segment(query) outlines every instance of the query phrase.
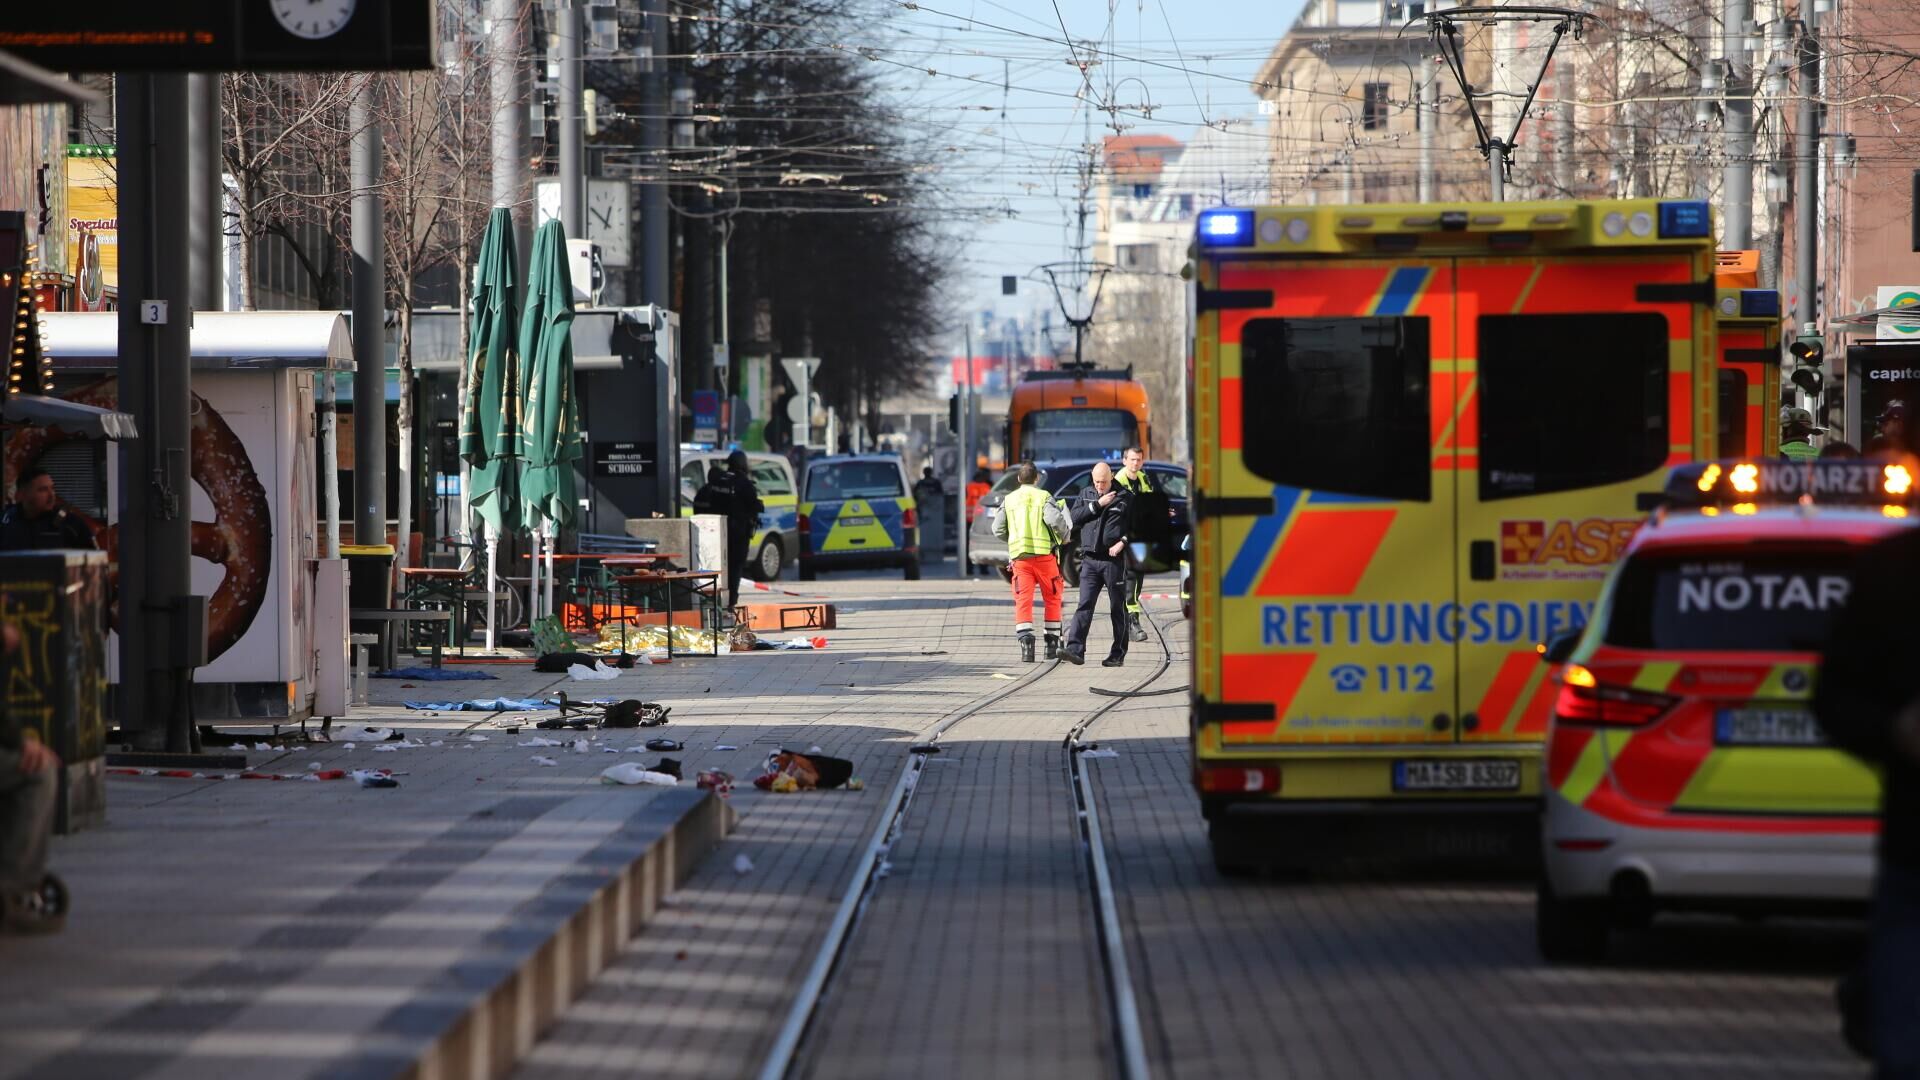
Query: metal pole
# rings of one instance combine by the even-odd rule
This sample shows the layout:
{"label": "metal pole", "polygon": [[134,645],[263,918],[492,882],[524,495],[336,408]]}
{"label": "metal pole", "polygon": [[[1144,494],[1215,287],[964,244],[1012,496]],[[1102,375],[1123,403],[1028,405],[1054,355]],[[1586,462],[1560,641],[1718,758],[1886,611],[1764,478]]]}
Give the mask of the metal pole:
{"label": "metal pole", "polygon": [[387,429],[385,391],[385,275],[381,195],[378,190],[382,168],[381,128],[373,106],[376,82],[370,77],[350,106],[352,194],[351,207],[352,279],[352,331],[356,368],[353,385],[355,459],[354,463],[355,541],[358,545],[386,543],[386,465]]}
{"label": "metal pole", "polygon": [[966,355],[966,379],[961,389],[960,397],[957,465],[958,479],[956,490],[957,510],[956,523],[958,576],[965,580],[970,572],[968,549],[967,487],[970,481],[972,467],[972,386],[974,374],[971,337],[971,317],[964,321],[964,336]]}
{"label": "metal pole", "polygon": [[321,551],[324,558],[340,558],[340,493],[337,443],[337,373],[328,368],[318,373],[316,399],[321,449],[321,463],[324,518]]}
{"label": "metal pole", "polygon": [[1572,197],[1575,178],[1574,160],[1575,128],[1574,101],[1577,93],[1574,67],[1570,57],[1563,55],[1558,59],[1556,74],[1555,150],[1554,169],[1555,184],[1562,198]]}
{"label": "metal pole", "polygon": [[1724,166],[1722,199],[1724,230],[1723,247],[1729,250],[1747,250],[1752,244],[1753,147],[1753,119],[1751,61],[1746,45],[1746,33],[1751,9],[1749,0],[1723,0],[1723,54],[1726,60],[1723,131]]}
{"label": "metal pole", "polygon": [[1795,182],[1795,265],[1799,310],[1795,313],[1797,322],[1814,325],[1819,319],[1818,235],[1819,213],[1818,171],[1820,111],[1819,48],[1810,12],[1801,41],[1800,74],[1800,97],[1794,141]]}
{"label": "metal pole", "polygon": [[1420,129],[1417,202],[1426,203],[1434,201],[1434,143],[1438,117],[1437,105],[1438,83],[1433,60],[1431,56],[1423,58],[1420,71],[1421,85],[1416,96]]}
{"label": "metal pole", "polygon": [[186,674],[175,662],[185,596],[190,592],[190,404],[191,400],[187,160],[189,133],[186,75],[125,73],[119,76],[116,117],[120,202],[119,405],[136,416],[140,438],[119,442],[120,657],[119,706],[121,725],[141,748],[184,753],[191,751],[193,734],[183,698]]}
{"label": "metal pole", "polygon": [[651,43],[651,55],[642,84],[642,141],[646,180],[642,187],[642,286],[645,301],[664,308],[672,306],[669,277],[668,166],[668,131],[669,87],[666,57],[670,52],[669,22],[662,3],[660,9],[647,13],[647,36]]}
{"label": "metal pole", "polygon": [[1488,144],[1487,153],[1490,169],[1490,200],[1496,202],[1504,201],[1504,167],[1506,147],[1499,139],[1491,139]]}
{"label": "metal pole", "polygon": [[[527,96],[525,92],[525,8],[528,0],[489,0],[490,39],[489,46],[489,88],[493,106],[491,156],[493,205],[510,208],[515,224],[517,257],[521,260],[528,258],[529,216],[527,205]],[[521,279],[519,266],[515,266],[516,289]]]}
{"label": "metal pole", "polygon": [[562,226],[568,238],[581,239],[587,236],[584,214],[584,189],[582,110],[583,96],[582,13],[572,0],[561,0],[555,15],[559,46],[559,141],[558,174]]}
{"label": "metal pole", "polygon": [[190,301],[195,312],[223,310],[223,288],[224,226],[221,177],[221,115],[219,102],[220,74],[191,74],[187,76],[188,113],[188,224]]}

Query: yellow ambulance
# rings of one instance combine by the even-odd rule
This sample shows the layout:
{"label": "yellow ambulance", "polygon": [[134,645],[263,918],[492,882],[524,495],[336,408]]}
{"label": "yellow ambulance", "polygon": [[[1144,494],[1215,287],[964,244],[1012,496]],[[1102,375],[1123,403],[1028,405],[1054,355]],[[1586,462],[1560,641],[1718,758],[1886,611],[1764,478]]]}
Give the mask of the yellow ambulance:
{"label": "yellow ambulance", "polygon": [[1554,693],[1535,646],[1587,621],[1602,580],[1642,520],[1641,495],[1658,491],[1669,465],[1710,456],[1716,436],[1715,257],[1711,209],[1699,201],[1617,200],[1470,204],[1223,208],[1201,214],[1194,246],[1192,372],[1194,570],[1192,762],[1218,865],[1233,871],[1261,862],[1309,863],[1325,851],[1505,854],[1534,850],[1546,709]]}

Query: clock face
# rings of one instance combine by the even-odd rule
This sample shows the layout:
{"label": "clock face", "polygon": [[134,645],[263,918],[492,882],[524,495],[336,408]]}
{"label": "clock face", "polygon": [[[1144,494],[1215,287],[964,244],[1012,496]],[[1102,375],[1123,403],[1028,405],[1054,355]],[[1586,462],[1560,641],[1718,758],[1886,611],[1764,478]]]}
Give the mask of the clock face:
{"label": "clock face", "polygon": [[607,265],[620,266],[630,265],[630,190],[626,181],[594,181],[589,183],[587,207],[587,235],[601,247],[603,260]]}
{"label": "clock face", "polygon": [[357,0],[268,0],[275,18],[283,29],[299,37],[311,40],[325,39],[337,33],[345,27],[354,14]]}

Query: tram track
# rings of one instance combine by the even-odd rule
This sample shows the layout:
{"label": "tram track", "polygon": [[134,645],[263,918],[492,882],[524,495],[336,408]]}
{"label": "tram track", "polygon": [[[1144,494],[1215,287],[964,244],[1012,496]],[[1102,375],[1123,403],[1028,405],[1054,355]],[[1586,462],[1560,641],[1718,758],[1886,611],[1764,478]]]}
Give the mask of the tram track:
{"label": "tram track", "polygon": [[[900,838],[929,760],[943,751],[940,740],[970,719],[1024,694],[1052,686],[1047,679],[1062,666],[1056,658],[1008,687],[980,698],[934,723],[917,737],[889,793],[888,800],[854,868],[822,940],[757,1075],[760,1080],[783,1080],[796,1074],[808,1048],[808,1039],[832,994],[836,978],[859,948],[855,937],[889,870],[886,856]],[[1124,692],[1093,686],[1088,690],[1106,699],[1072,722],[1061,741],[1061,772],[1073,810],[1072,820],[1088,890],[1105,1007],[1119,1073],[1126,1080],[1149,1080],[1150,1071],[1113,880],[1107,861],[1094,785],[1081,760],[1084,753],[1098,745],[1083,738],[1102,717],[1143,691],[1172,667],[1172,651],[1158,622],[1143,612],[1161,651],[1154,670]]]}

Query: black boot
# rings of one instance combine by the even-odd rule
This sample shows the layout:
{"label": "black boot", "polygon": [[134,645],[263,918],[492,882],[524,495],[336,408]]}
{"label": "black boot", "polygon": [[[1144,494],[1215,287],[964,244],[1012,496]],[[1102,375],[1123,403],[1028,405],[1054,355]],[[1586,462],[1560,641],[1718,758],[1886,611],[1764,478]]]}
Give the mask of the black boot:
{"label": "black boot", "polygon": [[1035,659],[1035,641],[1032,633],[1024,633],[1019,635],[1019,639],[1021,654],[1021,660],[1026,663],[1033,663]]}
{"label": "black boot", "polygon": [[1129,613],[1130,638],[1136,642],[1146,642],[1149,636],[1142,625],[1140,612]]}
{"label": "black boot", "polygon": [[1060,638],[1058,634],[1052,633],[1047,633],[1044,638],[1045,648],[1044,659],[1053,660],[1058,657],[1060,645]]}

